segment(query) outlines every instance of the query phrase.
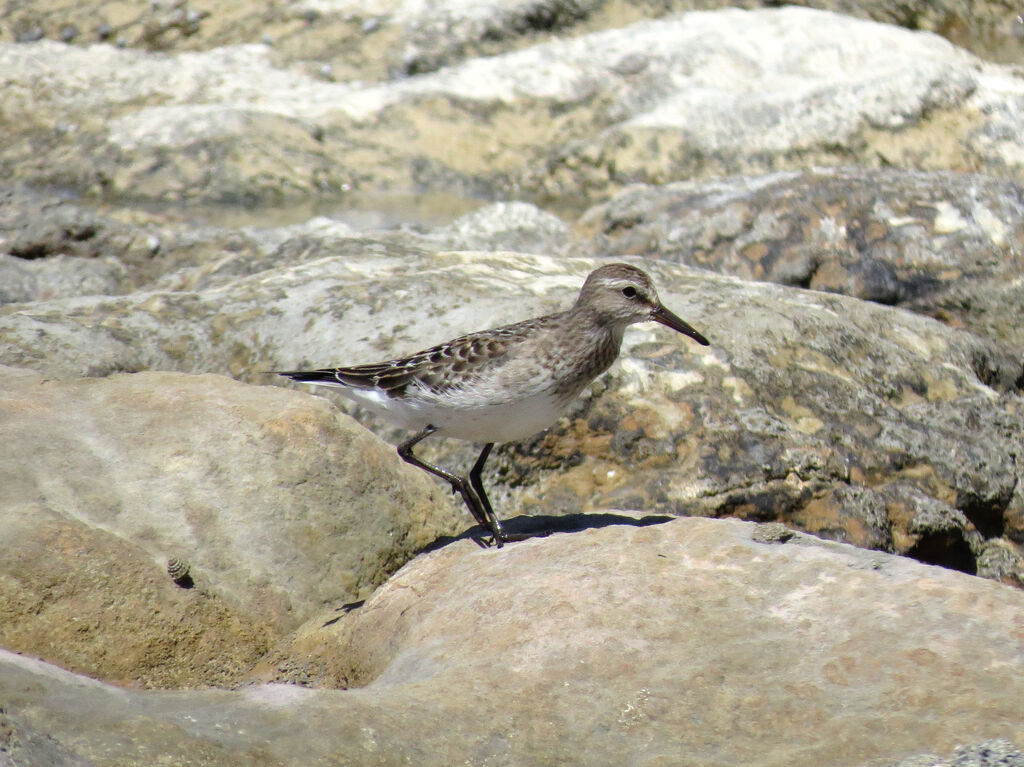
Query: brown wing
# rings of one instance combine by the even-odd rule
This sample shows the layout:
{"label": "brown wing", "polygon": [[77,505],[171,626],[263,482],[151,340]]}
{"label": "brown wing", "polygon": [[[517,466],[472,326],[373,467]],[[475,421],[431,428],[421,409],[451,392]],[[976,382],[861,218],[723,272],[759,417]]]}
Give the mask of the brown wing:
{"label": "brown wing", "polygon": [[481,372],[503,362],[509,352],[522,337],[524,332],[548,323],[553,318],[549,316],[529,320],[487,331],[470,334],[430,348],[406,357],[379,363],[305,371],[284,371],[279,374],[301,382],[329,384],[360,389],[379,389],[391,396],[400,396],[409,384],[415,381],[425,388],[436,393],[441,393],[457,385],[475,372]]}

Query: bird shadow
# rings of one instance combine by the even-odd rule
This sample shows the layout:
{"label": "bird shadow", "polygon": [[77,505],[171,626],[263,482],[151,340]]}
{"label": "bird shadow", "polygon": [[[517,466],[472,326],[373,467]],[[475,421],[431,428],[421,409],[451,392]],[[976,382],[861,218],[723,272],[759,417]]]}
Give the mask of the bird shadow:
{"label": "bird shadow", "polygon": [[[556,533],[573,533],[618,525],[640,527],[662,524],[678,518],[670,515],[647,515],[640,517],[605,512],[595,513],[578,513],[563,515],[521,515],[502,521],[505,532],[515,540],[506,545],[533,538],[544,538]],[[491,537],[489,531],[478,525],[468,529],[458,536],[441,536],[418,551],[414,556],[437,550],[462,540],[472,540],[484,548],[489,548],[483,539]],[[341,605],[335,610],[338,614],[321,625],[326,627],[336,623],[349,613],[362,607],[365,599]]]}
{"label": "bird shadow", "polygon": [[347,603],[336,608],[335,612],[340,613],[335,617],[327,620],[321,627],[324,628],[332,625],[336,623],[349,613],[359,609],[365,604],[365,600],[359,600],[353,602]]}
{"label": "bird shadow", "polygon": [[[604,528],[617,525],[641,527],[665,523],[677,518],[670,515],[646,515],[641,517],[605,512],[577,513],[562,515],[522,515],[502,520],[502,525],[506,533],[513,539],[512,543],[533,538],[544,538],[556,533],[577,533],[587,530]],[[483,539],[490,538],[490,532],[481,526],[477,525],[468,529],[458,536],[441,536],[417,552],[417,555],[437,550],[461,540],[473,540],[483,547],[488,548]]]}

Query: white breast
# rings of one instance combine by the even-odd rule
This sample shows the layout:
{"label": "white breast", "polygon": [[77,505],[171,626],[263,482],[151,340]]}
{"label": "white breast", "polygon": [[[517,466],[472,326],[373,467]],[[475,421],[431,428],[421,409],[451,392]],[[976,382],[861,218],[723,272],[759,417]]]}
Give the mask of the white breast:
{"label": "white breast", "polygon": [[475,442],[501,442],[521,440],[538,432],[552,424],[563,413],[567,403],[559,401],[547,390],[504,402],[480,392],[456,392],[444,397],[409,389],[405,396],[393,398],[378,390],[361,390],[342,388],[342,392],[351,399],[399,427],[413,431],[420,431],[429,424],[437,427],[439,435]]}

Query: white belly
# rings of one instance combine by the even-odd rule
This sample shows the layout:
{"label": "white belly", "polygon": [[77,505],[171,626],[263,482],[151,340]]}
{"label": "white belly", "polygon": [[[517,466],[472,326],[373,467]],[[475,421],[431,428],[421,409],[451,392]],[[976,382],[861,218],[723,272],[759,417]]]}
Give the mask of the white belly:
{"label": "white belly", "polygon": [[374,390],[345,389],[341,390],[346,396],[391,422],[410,431],[420,431],[428,425],[437,427],[439,435],[480,443],[517,441],[533,435],[552,424],[564,411],[567,403],[559,402],[548,391],[500,403],[477,395],[454,395],[448,398],[424,397],[389,398],[385,393]]}

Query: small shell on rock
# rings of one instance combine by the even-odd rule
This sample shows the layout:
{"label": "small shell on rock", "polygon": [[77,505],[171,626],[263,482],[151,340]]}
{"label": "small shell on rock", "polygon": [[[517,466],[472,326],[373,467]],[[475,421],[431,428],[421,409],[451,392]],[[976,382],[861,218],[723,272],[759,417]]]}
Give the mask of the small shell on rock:
{"label": "small shell on rock", "polygon": [[194,584],[190,574],[190,564],[185,560],[178,558],[170,558],[167,563],[167,571],[173,582],[183,588],[191,588]]}

